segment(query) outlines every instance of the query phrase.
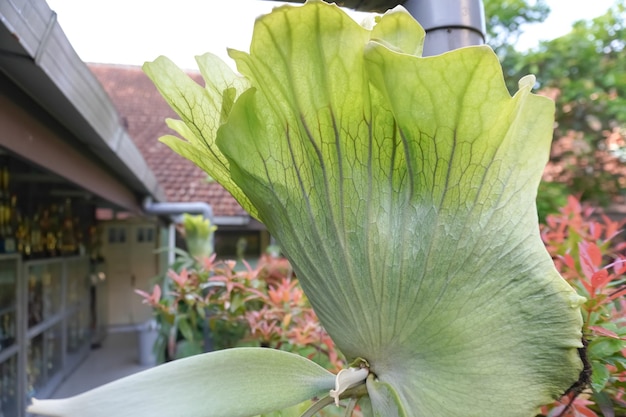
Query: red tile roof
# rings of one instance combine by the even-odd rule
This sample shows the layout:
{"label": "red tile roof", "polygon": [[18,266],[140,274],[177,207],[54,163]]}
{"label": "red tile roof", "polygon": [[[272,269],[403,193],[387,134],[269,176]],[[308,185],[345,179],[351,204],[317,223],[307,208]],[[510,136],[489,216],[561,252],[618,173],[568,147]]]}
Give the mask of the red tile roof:
{"label": "red tile roof", "polygon": [[[165,190],[168,201],[175,202],[204,201],[212,205],[215,216],[239,216],[247,214],[231,195],[217,183],[208,181],[207,174],[191,162],[175,153],[170,148],[158,141],[158,137],[174,133],[165,125],[165,119],[169,117],[178,118],[160,95],[152,83],[139,67],[104,64],[88,64],[90,69],[101,83],[116,107],[123,124],[139,149],[150,168],[155,174],[159,183]],[[197,74],[189,74],[197,81],[201,83],[201,75]]]}

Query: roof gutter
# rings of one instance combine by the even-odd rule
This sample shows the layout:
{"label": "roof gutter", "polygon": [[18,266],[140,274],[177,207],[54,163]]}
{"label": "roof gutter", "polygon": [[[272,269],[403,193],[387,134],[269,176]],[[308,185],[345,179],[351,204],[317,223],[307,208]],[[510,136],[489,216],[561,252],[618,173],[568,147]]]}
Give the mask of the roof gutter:
{"label": "roof gutter", "polygon": [[215,220],[214,224],[217,226],[246,226],[250,224],[250,217],[246,215],[247,216],[241,215],[236,216],[215,216],[214,219]]}
{"label": "roof gutter", "polygon": [[[117,180],[136,195],[150,195],[157,200],[165,200],[165,193],[135,144],[121,124],[119,114],[101,85],[72,47],[59,24],[56,15],[44,1],[25,0],[20,2],[0,1],[0,69],[19,89],[33,100],[61,126],[71,134],[61,132],[57,135],[108,169],[107,175]],[[99,196],[99,190],[96,186],[91,192]],[[126,204],[125,209],[134,209]]]}
{"label": "roof gutter", "polygon": [[209,220],[214,225],[214,219],[212,207],[207,202],[154,202],[151,197],[146,197],[143,202],[143,209],[146,214],[149,214],[161,216],[175,216],[185,214],[201,214],[204,218]]}

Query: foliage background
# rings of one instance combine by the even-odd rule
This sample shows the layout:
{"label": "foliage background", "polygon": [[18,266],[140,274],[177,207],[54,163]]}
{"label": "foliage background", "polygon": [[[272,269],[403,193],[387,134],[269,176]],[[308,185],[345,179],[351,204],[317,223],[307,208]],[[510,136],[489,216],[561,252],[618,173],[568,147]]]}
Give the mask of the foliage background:
{"label": "foliage background", "polygon": [[544,21],[550,12],[547,1],[505,0],[484,0],[485,13],[488,18],[488,42],[496,51],[501,60],[509,89],[515,92],[519,78],[529,73],[536,74],[539,92],[555,99],[557,108],[551,159],[545,172],[538,203],[541,218],[563,205],[568,194],[575,194],[582,200],[604,206],[624,202],[626,142],[626,8],[624,0],[616,0],[613,6],[598,18],[576,22],[570,33],[558,38],[540,43],[536,48],[521,51],[516,48],[516,41],[526,25]]}

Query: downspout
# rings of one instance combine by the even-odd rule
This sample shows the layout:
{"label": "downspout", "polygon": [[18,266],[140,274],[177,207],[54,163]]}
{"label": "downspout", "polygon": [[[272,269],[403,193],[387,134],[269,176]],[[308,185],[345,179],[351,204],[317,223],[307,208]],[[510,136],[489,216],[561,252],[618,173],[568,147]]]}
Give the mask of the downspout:
{"label": "downspout", "polygon": [[170,266],[174,264],[175,260],[175,251],[174,251],[176,244],[176,228],[174,222],[170,222],[168,225],[168,236],[167,265]]}
{"label": "downspout", "polygon": [[445,52],[467,46],[484,44],[486,34],[484,11],[482,0],[407,0],[403,5],[425,29],[426,33],[423,56],[431,56],[441,54]]}
{"label": "downspout", "polygon": [[[201,214],[204,218],[209,220],[212,226],[214,223],[214,219],[212,207],[207,202],[154,202],[151,197],[146,197],[143,202],[143,211],[147,214],[163,216],[178,216],[184,214]],[[172,265],[175,259],[175,231],[173,220],[168,226],[169,233],[168,240],[168,264]],[[213,234],[211,239],[214,239]]]}

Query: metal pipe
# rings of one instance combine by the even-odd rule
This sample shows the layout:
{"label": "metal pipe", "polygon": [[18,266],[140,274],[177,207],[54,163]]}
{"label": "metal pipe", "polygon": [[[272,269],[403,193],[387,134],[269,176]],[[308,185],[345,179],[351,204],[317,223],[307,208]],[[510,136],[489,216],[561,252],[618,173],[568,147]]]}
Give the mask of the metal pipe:
{"label": "metal pipe", "polygon": [[175,260],[175,252],[176,232],[175,224],[173,222],[168,225],[168,243],[167,262],[168,266],[174,265]]}
{"label": "metal pipe", "polygon": [[423,56],[437,55],[451,50],[467,46],[484,44],[486,34],[484,11],[482,0],[407,0],[403,5],[423,27],[426,33]]}
{"label": "metal pipe", "polygon": [[205,202],[154,202],[151,197],[146,197],[143,202],[143,210],[148,214],[167,216],[181,215],[186,213],[191,214],[202,214],[204,218],[209,219],[213,225],[213,211],[211,206]]}

